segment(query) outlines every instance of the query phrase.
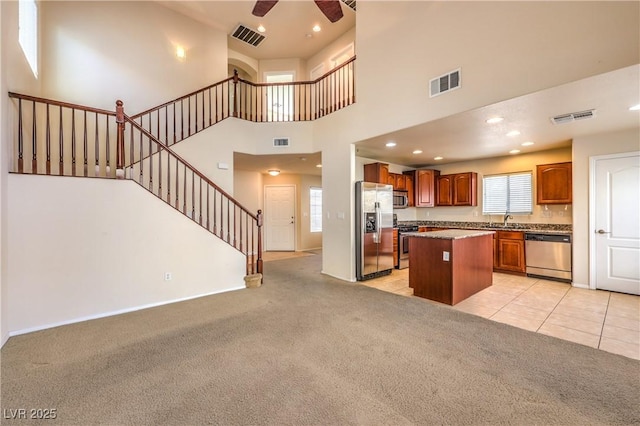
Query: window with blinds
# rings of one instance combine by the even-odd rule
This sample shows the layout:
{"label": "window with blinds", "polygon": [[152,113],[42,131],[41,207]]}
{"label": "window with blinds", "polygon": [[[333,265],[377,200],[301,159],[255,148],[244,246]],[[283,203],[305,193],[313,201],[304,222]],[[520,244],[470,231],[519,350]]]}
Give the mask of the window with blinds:
{"label": "window with blinds", "polygon": [[318,188],[310,187],[310,232],[322,232],[322,189]]}
{"label": "window with blinds", "polygon": [[19,30],[19,43],[32,70],[36,79],[38,75],[38,14],[37,5],[35,0],[19,0],[19,14],[18,18]]}
{"label": "window with blinds", "polygon": [[483,177],[483,214],[501,214],[510,213],[531,214],[533,205],[532,194],[532,172],[520,172],[517,173],[487,176]]}

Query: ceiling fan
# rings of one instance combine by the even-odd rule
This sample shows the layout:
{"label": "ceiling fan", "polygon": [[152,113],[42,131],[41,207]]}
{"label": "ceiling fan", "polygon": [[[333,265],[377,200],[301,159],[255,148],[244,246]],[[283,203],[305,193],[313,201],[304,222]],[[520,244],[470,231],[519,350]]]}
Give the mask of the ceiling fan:
{"label": "ceiling fan", "polygon": [[[314,0],[316,4],[323,14],[328,18],[330,22],[335,23],[343,17],[343,13],[340,4],[340,0]],[[252,14],[259,17],[264,17],[275,5],[279,0],[257,0],[253,9]]]}

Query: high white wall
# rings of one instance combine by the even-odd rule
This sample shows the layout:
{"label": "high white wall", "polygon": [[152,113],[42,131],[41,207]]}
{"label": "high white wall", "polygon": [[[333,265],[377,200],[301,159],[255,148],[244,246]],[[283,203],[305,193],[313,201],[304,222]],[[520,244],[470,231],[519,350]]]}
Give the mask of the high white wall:
{"label": "high white wall", "polygon": [[590,158],[594,156],[627,152],[640,151],[640,128],[623,131],[575,138],[573,145],[573,180],[574,184],[573,193],[573,284],[589,287],[593,285],[590,281],[589,247],[593,242],[591,238],[593,232],[589,228],[590,213],[589,206]]}
{"label": "high white wall", "polygon": [[[243,255],[131,181],[24,175],[9,175],[8,213],[10,226],[8,233],[9,255],[8,288],[10,333],[15,334],[175,301],[244,287],[245,259]],[[170,281],[163,280],[165,271],[173,274]]]}
{"label": "high white wall", "polygon": [[[365,1],[358,4],[356,37],[357,53],[357,86],[356,91],[358,106],[366,111],[355,124],[361,128],[363,139],[519,96],[638,63],[640,59],[639,17],[640,2],[586,2],[422,1]],[[429,98],[429,80],[461,67],[461,88],[442,96]]]}
{"label": "high white wall", "polygon": [[[5,306],[7,299],[5,293],[6,292],[4,283],[7,282],[7,254],[6,230],[8,230],[7,213],[6,215],[7,203],[7,187],[8,173],[7,168],[8,164],[7,145],[1,142],[7,139],[6,129],[8,121],[6,113],[8,100],[5,96],[1,96],[0,99],[0,347],[5,343],[8,338],[8,311]],[[0,71],[0,94],[6,93],[6,86],[4,72]],[[0,70],[4,69],[3,52],[3,44],[0,40]],[[3,8],[0,4],[0,34],[2,34],[3,28],[3,22],[2,18]]]}
{"label": "high white wall", "polygon": [[[155,2],[141,1],[114,2],[110,1],[48,1],[39,3],[42,13],[42,42],[41,49],[43,96],[75,103],[113,110],[117,99],[123,100],[126,112],[131,115],[227,78],[227,35],[186,17]],[[186,59],[181,61],[175,56],[178,44],[186,50]]]}
{"label": "high white wall", "polygon": [[15,102],[9,99],[7,95],[9,91],[39,94],[40,88],[40,82],[33,74],[18,41],[18,1],[1,1],[0,6],[0,64],[0,208],[0,345],[6,341],[10,329],[8,317],[9,308],[8,285],[9,281],[8,274],[10,267],[8,259],[9,246],[8,239],[8,231],[10,226],[8,216],[8,174],[12,166],[12,157],[13,147],[11,143],[14,139],[12,120],[14,112],[17,108]]}

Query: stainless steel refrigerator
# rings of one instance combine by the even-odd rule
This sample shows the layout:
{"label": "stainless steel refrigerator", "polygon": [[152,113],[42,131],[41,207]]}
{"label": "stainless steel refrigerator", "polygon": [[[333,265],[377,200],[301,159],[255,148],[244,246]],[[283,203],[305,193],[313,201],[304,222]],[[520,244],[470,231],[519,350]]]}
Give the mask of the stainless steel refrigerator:
{"label": "stainless steel refrigerator", "polygon": [[390,274],[394,266],[393,255],[393,187],[389,185],[358,181],[356,186],[356,278],[360,281]]}

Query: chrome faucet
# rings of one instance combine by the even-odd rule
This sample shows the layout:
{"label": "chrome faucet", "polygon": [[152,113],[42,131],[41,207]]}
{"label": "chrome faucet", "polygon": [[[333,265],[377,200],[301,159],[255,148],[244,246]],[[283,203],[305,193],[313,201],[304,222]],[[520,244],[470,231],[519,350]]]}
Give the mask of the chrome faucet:
{"label": "chrome faucet", "polygon": [[513,215],[512,217],[508,212],[506,212],[503,219],[503,226],[506,227],[508,219],[513,219]]}

